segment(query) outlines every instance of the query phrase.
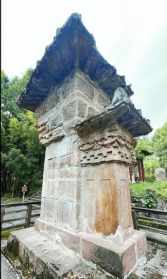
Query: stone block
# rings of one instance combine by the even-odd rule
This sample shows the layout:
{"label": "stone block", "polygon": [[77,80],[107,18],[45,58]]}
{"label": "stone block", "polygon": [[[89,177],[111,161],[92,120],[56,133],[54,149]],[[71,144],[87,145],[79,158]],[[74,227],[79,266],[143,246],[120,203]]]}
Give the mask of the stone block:
{"label": "stone block", "polygon": [[59,235],[63,244],[64,245],[70,249],[71,249],[79,253],[80,251],[80,237],[78,233],[73,230],[66,229],[62,227],[58,227],[58,225],[53,224],[49,224],[44,221],[40,219],[38,219],[35,225],[35,229],[41,233],[45,233],[45,234],[51,241],[55,241],[55,240],[58,234]]}
{"label": "stone block", "polygon": [[102,243],[100,239],[91,237],[83,236],[82,234],[81,239],[81,254],[84,259],[90,261],[92,261],[99,266],[108,272],[117,276],[119,276],[119,278],[124,278],[122,277],[121,277],[123,273],[123,268],[121,259],[121,255],[120,255],[118,250],[111,249],[106,245],[102,245]]}
{"label": "stone block", "polygon": [[141,231],[134,230],[134,232],[132,238],[133,241],[136,245],[136,253],[137,259],[146,255],[147,245],[145,232]]}
{"label": "stone block", "polygon": [[72,154],[73,150],[72,138],[70,137],[65,137],[59,142],[54,142],[49,144],[46,148],[46,153],[45,158],[50,161],[53,160],[55,165],[61,157],[66,156]]}
{"label": "stone block", "polygon": [[95,108],[89,107],[88,108],[87,118],[89,118],[97,114],[98,114],[97,110],[93,109]]}
{"label": "stone block", "polygon": [[105,95],[107,94],[105,93],[100,90],[98,92],[95,88],[95,101],[97,105],[103,108],[108,105],[110,104],[110,100],[109,96]]}
{"label": "stone block", "polygon": [[[63,276],[75,268],[81,262],[80,257],[76,255],[74,251],[71,250],[64,246],[58,238],[55,242],[51,241],[45,235],[38,232],[32,228],[20,230],[18,231],[12,232],[12,236],[8,243],[7,250],[7,254],[10,250],[10,255],[14,254],[16,256],[20,258],[22,263],[21,268],[25,268],[32,276],[35,275],[35,278],[48,278],[52,279],[59,278],[63,278]],[[17,255],[15,252],[15,248],[21,246],[22,251],[19,255],[19,249],[17,249]]]}
{"label": "stone block", "polygon": [[85,118],[88,104],[80,100],[78,100],[77,105],[77,116],[81,118]]}
{"label": "stone block", "polygon": [[71,168],[67,167],[59,169],[59,177],[62,178],[75,178],[79,176],[80,168],[81,167],[74,167],[76,166],[72,167],[73,166],[69,167]]}
{"label": "stone block", "polygon": [[65,122],[70,120],[75,117],[76,113],[77,104],[76,101],[73,101],[69,103],[65,105],[64,104],[63,111],[63,121]]}
{"label": "stone block", "polygon": [[118,241],[103,237],[99,234],[90,234],[82,233],[80,234],[81,238],[81,254],[83,258],[87,260],[92,261],[101,267],[108,272],[120,278],[127,278],[128,276],[136,267],[138,260],[145,255],[146,245],[146,240],[145,236],[143,232],[134,231],[121,243]]}
{"label": "stone block", "polygon": [[137,261],[135,249],[135,245],[133,242],[132,245],[123,253],[122,257],[122,261],[123,271],[124,275],[128,275],[134,268],[136,264]]}
{"label": "stone block", "polygon": [[76,79],[76,89],[84,93],[88,98],[92,100],[94,96],[94,89],[92,85],[85,79],[84,75],[82,75],[82,77],[77,76]]}

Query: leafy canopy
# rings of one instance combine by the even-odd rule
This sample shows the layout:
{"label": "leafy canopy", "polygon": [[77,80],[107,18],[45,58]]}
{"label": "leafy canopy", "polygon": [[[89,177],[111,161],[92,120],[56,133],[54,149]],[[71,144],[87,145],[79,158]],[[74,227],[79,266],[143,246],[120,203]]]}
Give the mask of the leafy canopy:
{"label": "leafy canopy", "polygon": [[21,78],[16,77],[11,80],[10,81],[3,71],[1,74],[1,142],[1,153],[2,171],[1,176],[2,188],[2,193],[11,192],[16,195],[20,192],[22,184],[27,184],[32,191],[35,187],[40,187],[42,182],[42,173],[43,167],[44,151],[43,147],[39,144],[38,135],[36,127],[36,119],[33,113],[25,110],[18,107],[16,103],[18,97],[23,91],[31,75],[32,70],[28,70]]}

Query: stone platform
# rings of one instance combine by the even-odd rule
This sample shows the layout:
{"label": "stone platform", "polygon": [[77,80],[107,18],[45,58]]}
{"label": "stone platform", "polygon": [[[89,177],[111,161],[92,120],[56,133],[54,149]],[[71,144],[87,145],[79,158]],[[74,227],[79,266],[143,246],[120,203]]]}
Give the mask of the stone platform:
{"label": "stone platform", "polygon": [[[28,278],[74,278],[72,277],[68,277],[68,274],[78,274],[78,270],[84,278],[97,278],[101,279],[114,278],[128,278],[129,274],[133,272],[141,258],[139,254],[143,255],[146,247],[144,241],[143,232],[134,231],[130,238],[124,241],[123,245],[121,245],[119,237],[112,239],[98,235],[97,236],[85,233],[79,233],[79,242],[78,251],[73,250],[64,245],[63,240],[58,233],[54,233],[54,241],[48,238],[48,236],[44,233],[38,232],[34,227],[13,232],[11,238],[8,242],[7,249],[14,256],[19,258],[22,264],[32,277]],[[84,273],[94,274],[90,277]]]}
{"label": "stone platform", "polygon": [[19,257],[23,264],[27,270],[31,270],[31,274],[37,276],[34,278],[60,278],[71,270],[80,263],[80,257],[76,253],[69,249],[64,246],[61,242],[60,238],[57,238],[57,241],[53,242],[32,228],[27,228],[29,229],[25,229],[13,232],[11,238],[8,242],[7,249],[15,255],[13,256]]}

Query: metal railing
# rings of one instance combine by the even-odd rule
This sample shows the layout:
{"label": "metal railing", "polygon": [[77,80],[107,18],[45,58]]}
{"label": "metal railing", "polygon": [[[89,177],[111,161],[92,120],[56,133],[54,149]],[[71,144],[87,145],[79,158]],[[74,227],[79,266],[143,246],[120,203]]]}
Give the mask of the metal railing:
{"label": "metal railing", "polygon": [[143,229],[147,231],[150,231],[167,235],[167,211],[163,211],[155,209],[144,208],[140,207],[132,207],[132,214],[134,226],[137,229]]}
{"label": "metal railing", "polygon": [[41,202],[39,201],[26,201],[28,202],[11,203],[5,204],[1,204],[1,228],[2,230],[7,229],[22,227],[27,228],[25,227],[30,227],[34,222],[36,218],[40,216],[40,206]]}

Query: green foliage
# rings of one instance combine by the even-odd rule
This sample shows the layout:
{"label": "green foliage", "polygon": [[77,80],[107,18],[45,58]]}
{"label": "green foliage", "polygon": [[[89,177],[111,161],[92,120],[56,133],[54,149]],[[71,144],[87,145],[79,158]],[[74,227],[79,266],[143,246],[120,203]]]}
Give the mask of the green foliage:
{"label": "green foliage", "polygon": [[167,181],[155,181],[153,182],[144,182],[132,184],[130,184],[130,188],[133,196],[137,196],[144,197],[145,194],[148,189],[153,191],[155,192],[157,197],[159,197],[163,199],[167,199]]}
{"label": "green foliage", "polygon": [[135,148],[136,157],[142,159],[149,154],[152,154],[153,152],[153,144],[151,140],[147,138],[143,138],[139,140],[138,139],[137,144]]}
{"label": "green foliage", "polygon": [[166,169],[167,172],[167,121],[161,128],[156,130],[152,138],[151,139],[145,138],[139,139],[135,148],[136,157],[141,158],[139,159],[144,159],[145,176],[147,181],[154,181],[155,177],[154,178],[155,169],[161,167]]}
{"label": "green foliage", "polygon": [[145,194],[142,201],[143,202],[143,206],[147,208],[156,208],[157,206],[158,201],[157,203],[157,201],[156,192],[149,189],[146,189]]}
{"label": "green foliage", "polygon": [[150,157],[146,157],[144,161],[144,167],[146,180],[152,182],[155,180],[155,174],[154,176],[155,170],[156,168],[160,167],[160,163],[158,158],[154,156],[148,156]]}
{"label": "green foliage", "polygon": [[1,232],[1,239],[6,239],[6,240],[10,237],[12,230],[4,230],[2,231]]}
{"label": "green foliage", "polygon": [[32,112],[27,111],[18,107],[16,103],[18,97],[23,91],[29,79],[31,74],[31,70],[28,70],[22,78],[15,78],[10,81],[7,77],[2,71],[1,76],[1,90],[2,94],[1,99],[2,103],[1,108],[1,147],[1,170],[2,194],[7,193],[12,193],[18,195],[24,183],[31,189],[39,187],[42,183],[42,172],[43,166],[44,152],[43,147],[39,144],[37,131],[36,128],[36,120]]}
{"label": "green foliage", "polygon": [[155,153],[159,158],[160,162],[160,166],[166,168],[167,170],[167,121],[161,128],[156,130],[154,135],[153,138],[153,144],[155,152]]}

